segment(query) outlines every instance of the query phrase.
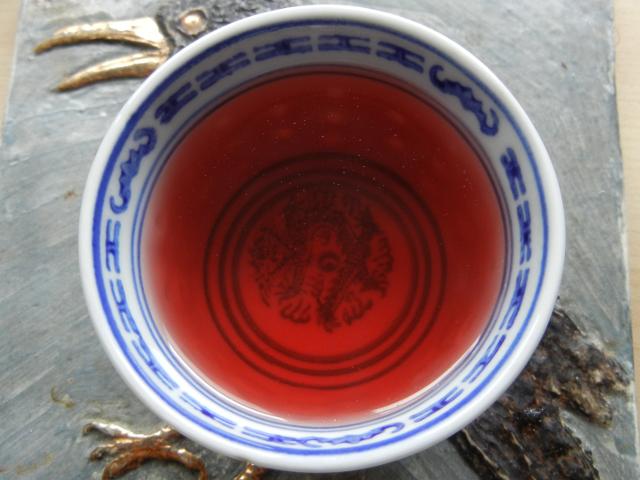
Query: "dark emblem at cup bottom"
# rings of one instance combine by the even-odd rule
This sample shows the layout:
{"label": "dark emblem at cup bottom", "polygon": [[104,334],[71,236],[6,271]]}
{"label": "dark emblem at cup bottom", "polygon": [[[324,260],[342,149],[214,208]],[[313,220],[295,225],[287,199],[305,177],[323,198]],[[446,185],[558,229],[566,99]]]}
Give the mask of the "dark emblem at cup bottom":
{"label": "dark emblem at cup bottom", "polygon": [[221,209],[209,236],[204,273],[204,284],[210,313],[218,331],[235,354],[263,375],[289,385],[318,389],[337,389],[366,383],[395,369],[424,342],[439,312],[446,280],[446,261],[439,229],[430,212],[408,183],[392,171],[372,162],[334,153],[320,153],[296,157],[256,172],[244,183]]}
{"label": "dark emblem at cup bottom", "polygon": [[255,279],[265,304],[278,310],[281,318],[297,323],[316,322],[328,332],[366,317],[378,298],[386,295],[389,275],[393,267],[393,257],[387,237],[376,221],[369,205],[351,193],[332,190],[325,186],[295,189],[277,216],[273,217],[274,222],[258,224],[248,246]]}

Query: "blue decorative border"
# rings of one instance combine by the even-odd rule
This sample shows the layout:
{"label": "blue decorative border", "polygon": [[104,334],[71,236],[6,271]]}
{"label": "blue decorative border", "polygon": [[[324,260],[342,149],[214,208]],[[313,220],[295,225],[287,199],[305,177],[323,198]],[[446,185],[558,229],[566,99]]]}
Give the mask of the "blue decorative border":
{"label": "blue decorative border", "polygon": [[[181,67],[158,86],[154,90],[128,120],[109,157],[98,191],[92,229],[93,264],[100,298],[110,327],[121,349],[138,375],[172,408],[201,427],[233,441],[261,449],[299,455],[325,455],[369,450],[399,441],[431,427],[454,413],[475,397],[501,368],[519,342],[528,324],[538,299],[545,272],[548,252],[548,227],[547,208],[539,173],[530,147],[511,115],[490,90],[469,72],[446,55],[433,47],[411,37],[380,26],[338,19],[285,22],[250,31],[214,45]],[[456,386],[435,404],[414,415],[413,421],[422,425],[395,436],[365,445],[355,444],[381,434],[388,427],[396,431],[404,430],[404,425],[382,426],[383,430],[356,435],[341,441],[328,439],[316,440],[322,443],[354,445],[343,449],[303,450],[282,447],[291,444],[305,445],[300,438],[293,440],[263,432],[252,432],[268,444],[254,442],[228,432],[236,429],[236,423],[218,418],[198,405],[191,404],[196,411],[217,421],[224,430],[203,423],[191,413],[180,408],[150,381],[131,358],[131,354],[116,325],[116,320],[110,308],[100,263],[100,229],[107,186],[122,150],[131,133],[136,140],[139,134],[134,129],[147,110],[172,83],[194,66],[209,56],[241,40],[267,32],[272,32],[294,27],[305,27],[314,25],[330,25],[353,26],[389,34],[426,49],[453,65],[490,97],[514,129],[526,153],[535,179],[541,207],[543,230],[543,248],[540,275],[531,306],[521,327],[504,356],[480,384],[448,411],[436,417],[430,417],[461,396],[464,391]],[[509,148],[501,159],[511,183],[513,196],[517,202],[521,247],[520,266],[515,293],[511,300],[510,314],[504,318],[502,326],[510,328],[519,310],[527,285],[529,269],[526,264],[530,257],[530,220],[527,193],[515,153]],[[114,300],[118,306],[118,314],[125,330],[135,332],[135,323],[127,309],[123,290],[113,279],[110,284]],[[491,340],[490,347],[469,377],[471,383],[490,362],[503,344],[505,337],[503,333]],[[264,56],[274,52],[278,55],[296,54],[296,49],[304,48],[304,36],[302,40],[287,43],[282,41],[270,45],[259,53]],[[420,56],[403,48],[389,44],[394,48],[386,53],[400,64],[411,68],[418,64]],[[115,225],[105,240],[107,269],[119,267],[117,256],[112,247],[117,240],[120,225]],[[463,87],[445,92],[457,96],[465,109],[475,114],[482,126],[483,117],[477,105]],[[136,172],[121,167],[120,184],[121,204],[126,201],[126,190]],[[195,98],[190,85],[183,85],[169,105],[185,105],[188,97]],[[211,72],[210,77],[225,76],[243,61],[236,61]],[[149,355],[142,342],[132,344],[143,361]],[[172,117],[171,108],[155,114],[159,121]],[[169,390],[176,388],[167,377],[165,384]],[[143,155],[144,146],[141,142],[137,150]],[[246,436],[251,432],[243,431]],[[438,76],[438,81],[445,82]]]}
{"label": "blue decorative border", "polygon": [[[255,415],[247,414],[245,409],[239,408],[225,401],[223,397],[219,398],[209,385],[200,383],[200,378],[192,373],[190,369],[165,341],[152,317],[143,282],[140,256],[143,224],[151,193],[170,157],[190,126],[196,123],[234,96],[236,92],[241,92],[260,84],[262,77],[256,77],[250,81],[248,86],[243,84],[232,88],[233,95],[229,92],[225,92],[207,102],[191,115],[183,123],[165,143],[163,148],[157,155],[156,160],[145,178],[135,210],[131,246],[131,261],[134,266],[134,287],[145,321],[155,340],[173,367],[180,372],[185,380],[209,400],[241,417],[269,426],[282,427],[307,431],[312,430],[331,432],[363,427],[402,414],[427,398],[436,395],[452,376],[468,365],[470,359],[477,350],[483,347],[488,333],[493,327],[505,301],[506,287],[511,275],[511,262],[506,262],[498,298],[486,328],[471,350],[466,353],[444,377],[440,377],[428,390],[405,405],[384,415],[360,422],[330,428],[313,426],[298,427]],[[505,258],[512,258],[512,236],[511,219],[504,196],[497,185],[499,176],[469,132],[453,118],[449,116],[444,108],[431,99],[419,97],[449,122],[469,144],[480,158],[491,183],[498,201],[505,230]],[[329,71],[339,71],[332,66],[328,66]],[[314,65],[314,71],[323,65]],[[359,73],[366,76],[364,71]]]}

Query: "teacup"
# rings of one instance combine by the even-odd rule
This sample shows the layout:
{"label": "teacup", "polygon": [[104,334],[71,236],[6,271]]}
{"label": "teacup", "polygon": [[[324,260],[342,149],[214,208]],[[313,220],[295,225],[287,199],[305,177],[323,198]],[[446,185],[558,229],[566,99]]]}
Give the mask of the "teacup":
{"label": "teacup", "polygon": [[543,335],[559,288],[564,254],[564,216],[559,188],[548,154],[530,120],[503,84],[479,61],[454,42],[424,26],[391,14],[362,8],[328,5],[290,8],[257,15],[216,30],[176,54],[141,85],[116,118],[96,156],[84,192],[80,225],[80,259],[85,297],[99,337],[120,375],[150,409],[185,435],[210,449],[274,469],[315,472],[346,471],[392,461],[427,448],[458,431],[488,408],[519,374]]}

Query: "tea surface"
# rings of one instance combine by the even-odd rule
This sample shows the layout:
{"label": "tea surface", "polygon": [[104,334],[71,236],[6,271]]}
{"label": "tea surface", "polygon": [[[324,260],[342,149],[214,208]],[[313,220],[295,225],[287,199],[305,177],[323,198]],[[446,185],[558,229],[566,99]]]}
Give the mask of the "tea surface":
{"label": "tea surface", "polygon": [[227,100],[194,126],[172,153],[153,190],[144,227],[141,260],[145,287],[153,313],[175,349],[209,382],[240,403],[269,414],[306,423],[345,422],[371,417],[406,402],[432,384],[470,349],[481,334],[501,293],[507,246],[498,196],[481,158],[457,126],[424,99],[403,87],[363,73],[340,71],[297,72],[258,84]]}

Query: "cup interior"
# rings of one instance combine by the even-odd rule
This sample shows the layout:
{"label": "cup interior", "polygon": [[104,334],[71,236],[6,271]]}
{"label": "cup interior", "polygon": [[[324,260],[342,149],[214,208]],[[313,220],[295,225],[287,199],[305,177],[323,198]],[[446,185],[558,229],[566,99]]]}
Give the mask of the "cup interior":
{"label": "cup interior", "polygon": [[[446,438],[481,413],[518,375],[545,329],[558,288],[564,248],[564,229],[560,196],[551,162],[533,126],[509,92],[484,65],[450,40],[416,23],[360,7],[300,7],[259,15],[224,27],[181,51],[148,79],[124,108],[102,144],[87,182],[80,228],[81,265],[86,296],[99,336],[123,378],[155,412],[188,436],[210,448],[269,467],[302,471],[338,471],[365,467],[406,456]],[[195,311],[208,320],[192,325]],[[375,321],[389,312],[391,323]],[[293,127],[306,118],[312,126]]]}

